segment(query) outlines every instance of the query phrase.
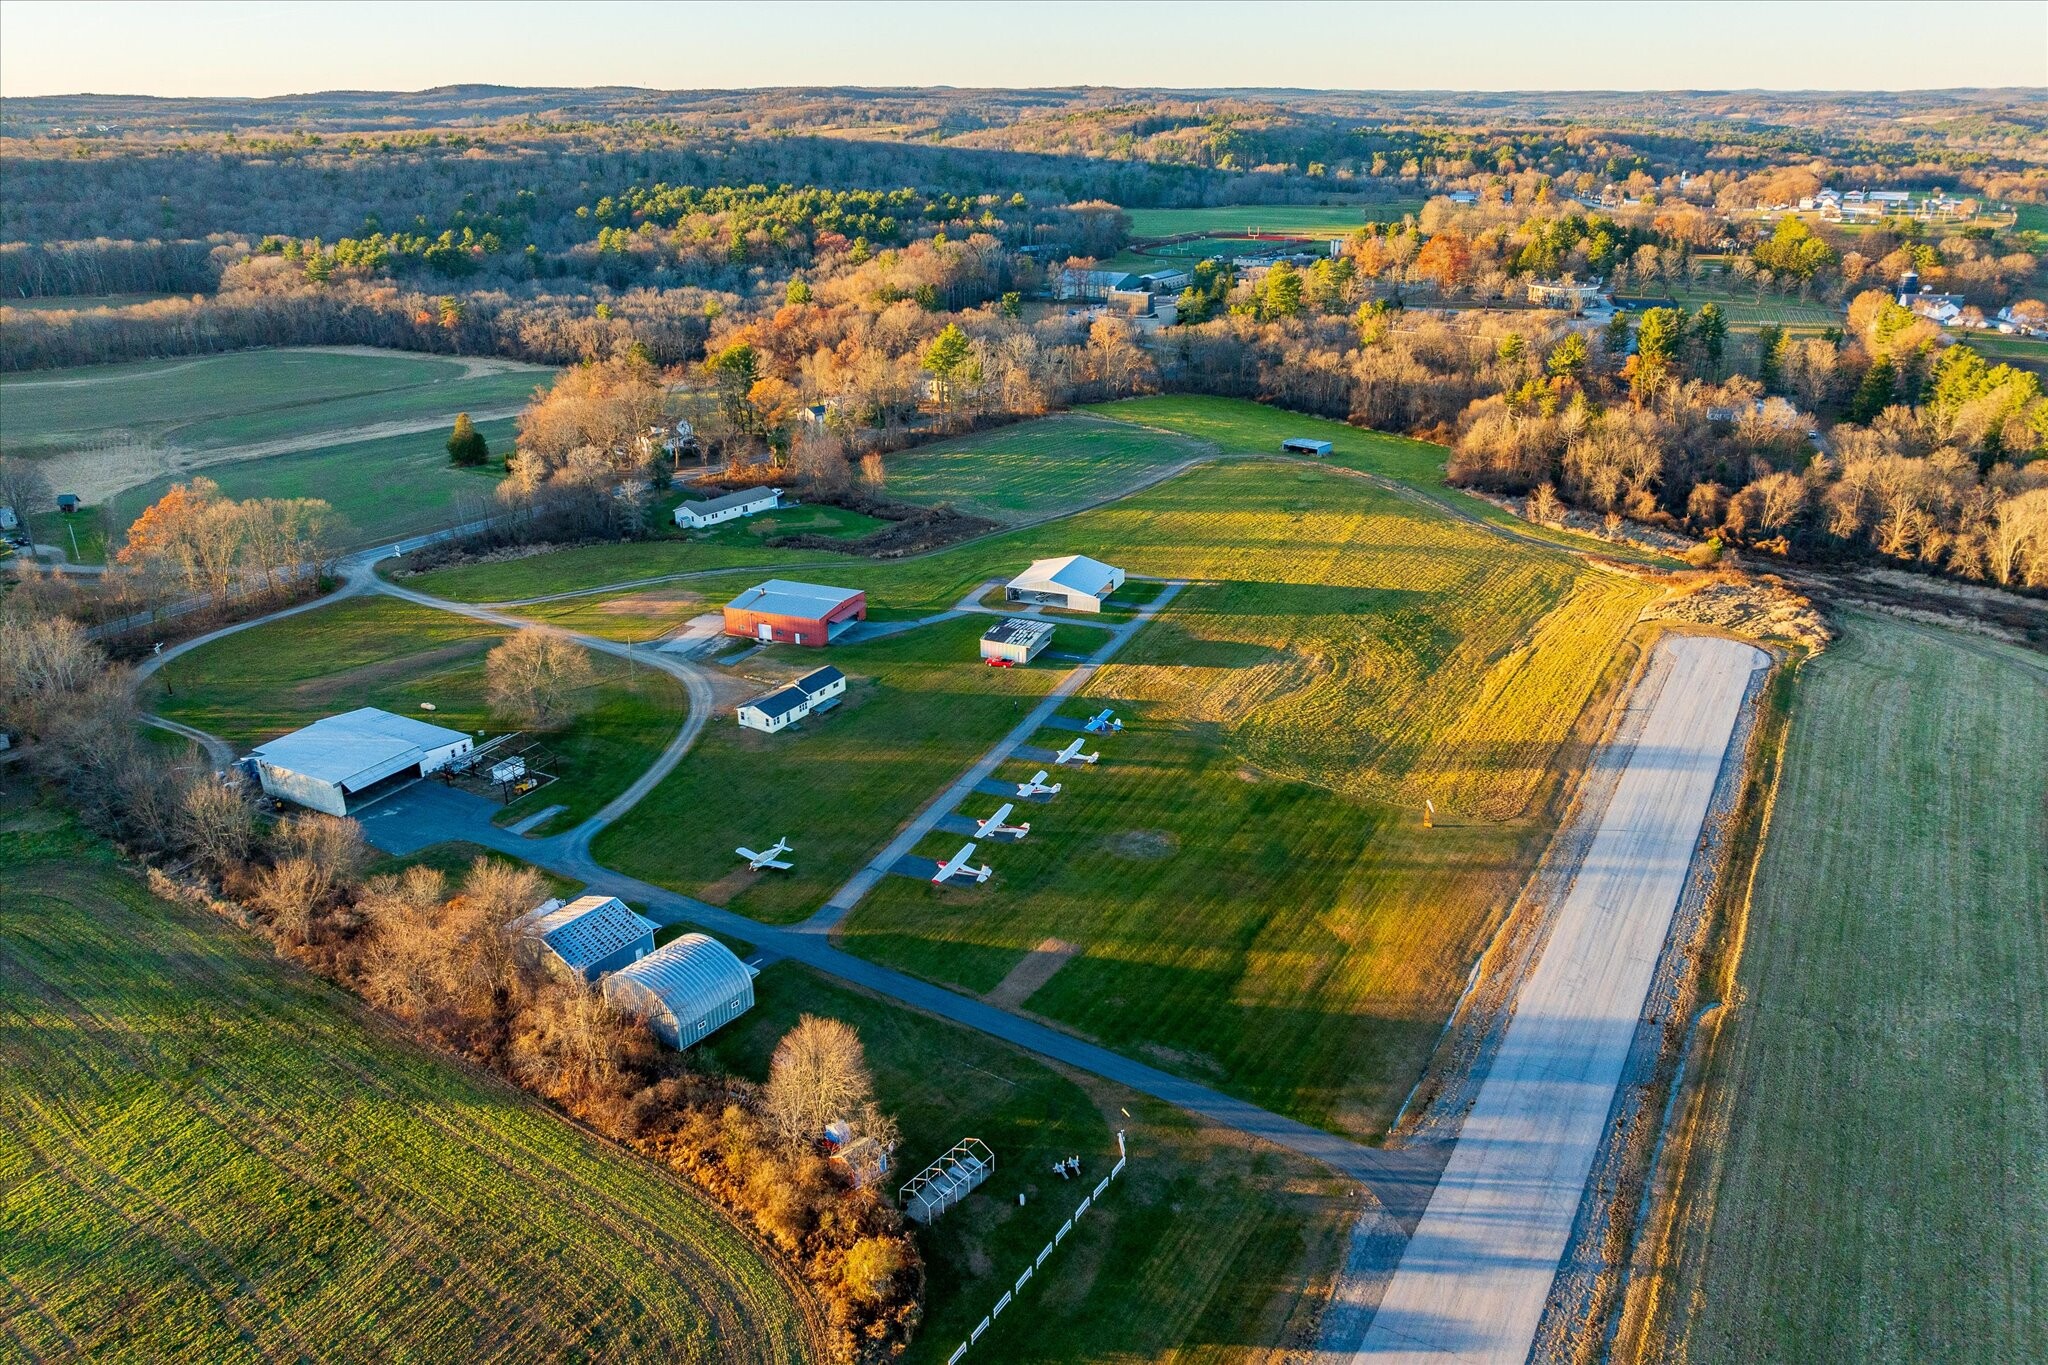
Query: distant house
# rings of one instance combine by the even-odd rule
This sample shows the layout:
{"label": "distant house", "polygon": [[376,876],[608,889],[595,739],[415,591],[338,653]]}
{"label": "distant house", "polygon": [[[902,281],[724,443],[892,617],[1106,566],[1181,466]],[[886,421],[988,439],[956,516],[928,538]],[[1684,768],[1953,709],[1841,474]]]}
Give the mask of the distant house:
{"label": "distant house", "polygon": [[1451,191],[1446,197],[1455,204],[1464,205],[1476,205],[1479,201],[1479,193],[1469,190]]}
{"label": "distant house", "polygon": [[830,709],[846,691],[847,679],[839,669],[828,666],[814,671],[771,693],[742,705],[737,709],[736,720],[741,727],[773,734],[810,715]]}
{"label": "distant house", "polygon": [[1005,618],[989,628],[980,639],[980,655],[985,659],[1002,659],[1017,664],[1029,663],[1049,644],[1055,628],[1050,622],[1025,618]]}
{"label": "distant house", "polygon": [[1035,561],[1006,586],[1006,600],[1093,612],[1101,611],[1104,603],[1125,581],[1124,570],[1084,556],[1074,555]]}
{"label": "distant house", "polygon": [[10,531],[16,529],[18,525],[18,518],[12,506],[0,503],[0,531]]}
{"label": "distant house", "polygon": [[743,490],[707,500],[691,500],[680,503],[674,514],[675,525],[689,529],[703,529],[778,507],[782,489],[777,488]]}
{"label": "distant house", "polygon": [[1904,297],[1900,300],[1916,315],[1944,326],[1954,325],[1961,316],[1967,300],[1964,295],[1940,294],[1922,292]]}
{"label": "distant house", "polygon": [[656,925],[633,911],[615,896],[586,895],[568,903],[553,898],[509,922],[506,930],[518,938],[529,953],[590,983],[654,952]]}
{"label": "distant house", "polygon": [[1142,277],[1126,271],[1069,268],[1061,270],[1055,279],[1054,298],[1064,301],[1103,301],[1111,291],[1139,289],[1143,287]]}
{"label": "distant house", "polygon": [[1528,301],[1534,306],[1580,311],[1597,302],[1600,296],[1601,285],[1597,282],[1583,283],[1568,281],[1532,281],[1528,288]]}
{"label": "distant house", "polygon": [[754,1004],[754,971],[720,942],[700,933],[686,933],[602,979],[603,994],[614,1007],[642,1018],[662,1041],[678,1049],[688,1049],[718,1028],[736,1019]]}
{"label": "distant house", "polygon": [[814,426],[822,427],[836,414],[838,407],[837,399],[828,399],[823,402],[806,406],[798,410],[798,419]]}
{"label": "distant house", "polygon": [[1282,441],[1281,447],[1284,453],[1324,458],[1332,455],[1333,447],[1332,442],[1308,438],[1290,438]]}
{"label": "distant house", "polygon": [[76,512],[81,504],[79,495],[67,492],[58,494],[56,498],[56,504],[59,510],[67,515]]}
{"label": "distant house", "polygon": [[745,592],[726,605],[723,611],[725,634],[767,642],[787,642],[820,648],[845,632],[853,623],[866,618],[865,592],[773,578]]}

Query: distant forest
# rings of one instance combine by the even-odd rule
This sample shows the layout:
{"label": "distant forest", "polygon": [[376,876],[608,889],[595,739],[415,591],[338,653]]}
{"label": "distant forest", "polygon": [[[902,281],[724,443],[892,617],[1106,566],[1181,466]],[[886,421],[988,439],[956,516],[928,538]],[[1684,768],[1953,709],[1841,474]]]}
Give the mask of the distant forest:
{"label": "distant forest", "polygon": [[[463,87],[407,95],[344,93],[254,101],[75,97],[8,101],[0,118],[0,298],[81,305],[0,308],[0,368],[22,370],[279,344],[358,344],[626,368],[632,392],[694,392],[704,442],[830,482],[921,435],[1154,388],[1242,395],[1455,445],[1454,475],[1507,494],[1800,556],[1872,555],[2019,586],[2048,584],[2048,425],[2038,333],[2048,333],[2048,99],[2035,91],[1490,95],[1227,91],[521,90]],[[1290,264],[1191,256],[1170,327],[1079,307],[1162,245],[1134,235],[1133,210],[1295,204],[1348,207],[1361,225]],[[1599,327],[1531,303],[1534,283],[1598,280],[1627,310]],[[1885,210],[1850,223],[1818,212],[1821,191],[1890,191]],[[569,471],[568,455],[521,438],[529,493]],[[1897,302],[1916,285],[1939,309]],[[588,457],[577,486],[605,487]]]}

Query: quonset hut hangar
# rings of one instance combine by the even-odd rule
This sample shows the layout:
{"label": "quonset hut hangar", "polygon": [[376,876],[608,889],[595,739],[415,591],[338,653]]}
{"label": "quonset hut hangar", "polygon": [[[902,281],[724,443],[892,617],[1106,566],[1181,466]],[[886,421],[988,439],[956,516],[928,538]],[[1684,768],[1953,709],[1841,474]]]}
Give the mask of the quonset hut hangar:
{"label": "quonset hut hangar", "polygon": [[702,933],[687,933],[602,978],[602,990],[615,1007],[644,1019],[657,1036],[672,1047],[686,1050],[754,1005],[754,972],[720,942]]}
{"label": "quonset hut hangar", "polygon": [[472,739],[461,732],[372,708],[327,717],[255,748],[249,758],[261,787],[269,795],[336,816],[348,815],[350,805],[442,768],[472,752]]}

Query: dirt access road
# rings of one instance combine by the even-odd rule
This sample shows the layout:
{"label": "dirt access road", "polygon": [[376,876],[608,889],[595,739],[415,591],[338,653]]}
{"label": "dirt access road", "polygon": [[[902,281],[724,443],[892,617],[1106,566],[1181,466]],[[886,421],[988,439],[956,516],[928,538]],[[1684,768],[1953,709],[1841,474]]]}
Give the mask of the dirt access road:
{"label": "dirt access road", "polygon": [[1752,672],[1769,661],[1761,651],[1735,640],[1675,635],[1662,642],[1638,698],[1649,714],[1485,1080],[1437,1187],[1354,1358],[1379,1362],[1525,1362],[1564,1249],[1727,751]]}

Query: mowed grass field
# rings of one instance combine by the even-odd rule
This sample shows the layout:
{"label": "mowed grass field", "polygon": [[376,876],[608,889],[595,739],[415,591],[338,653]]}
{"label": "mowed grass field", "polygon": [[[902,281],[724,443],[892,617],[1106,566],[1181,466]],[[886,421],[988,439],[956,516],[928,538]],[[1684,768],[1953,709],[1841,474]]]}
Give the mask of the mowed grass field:
{"label": "mowed grass field", "polygon": [[1702,1269],[1675,1297],[1690,1312],[1660,1353],[1671,1361],[2003,1362],[2048,1360],[2048,828],[2048,680],[2039,655],[1875,617],[1851,616],[1841,641],[1806,668],[1750,909],[1733,1013],[1714,1072],[1723,1125],[1705,1139],[1719,1149]]}
{"label": "mowed grass field", "polygon": [[890,459],[887,468],[889,496],[912,502],[950,505],[959,510],[1006,523],[1022,523],[1061,515],[1128,492],[1178,466],[1214,455],[1215,448],[1195,439],[1078,414],[1051,417],[912,449]]}
{"label": "mowed grass field", "polygon": [[202,911],[157,901],[102,848],[73,835],[17,788],[0,810],[0,1095],[0,1332],[21,1357],[205,1361],[602,1358],[791,1362],[812,1358],[808,1311],[785,1276],[716,1207],[658,1168],[594,1139],[509,1086],[418,1047],[338,990],[281,963],[266,945]]}
{"label": "mowed grass field", "polygon": [[1766,324],[1794,327],[1841,327],[1846,322],[1842,310],[1826,304],[1767,292],[1760,297],[1752,290],[1719,285],[1710,280],[1697,285],[1679,284],[1659,285],[1655,290],[1634,292],[1617,302],[1630,311],[1638,313],[1648,307],[1680,306],[1694,313],[1707,302],[1717,304],[1730,326],[1747,331]]}
{"label": "mowed grass field", "polygon": [[[763,970],[754,1010],[707,1042],[696,1055],[702,1065],[761,1080],[778,1039],[806,1012],[841,1019],[859,1030],[875,1075],[879,1102],[903,1127],[892,1187],[966,1135],[980,1137],[996,1153],[996,1172],[983,1187],[918,1237],[927,1258],[927,1316],[908,1361],[944,1362],[1116,1160],[1116,1129],[1126,1130],[1131,1163],[974,1349],[989,1359],[1050,1364],[1084,1360],[1236,1360],[1282,1340],[1312,1312],[1340,1255],[1354,1205],[1346,1185],[1305,1161],[1192,1122],[1173,1108],[1092,1079],[1071,1077],[985,1037],[848,988],[793,963],[778,962]],[[1085,1182],[1061,1180],[1049,1167],[1069,1154],[1083,1157]]]}
{"label": "mowed grass field", "polygon": [[[843,928],[848,948],[929,978],[985,994],[1047,944],[1069,953],[1064,963],[1020,1003],[1113,1045],[1310,1121],[1371,1138],[1383,1132],[1420,1067],[1483,939],[1553,830],[1555,797],[1582,753],[1581,717],[1629,657],[1620,647],[1653,588],[1450,520],[1373,485],[1328,471],[1243,464],[1207,467],[1066,525],[1131,570],[1197,580],[1064,710],[1075,720],[1111,704],[1130,728],[1100,741],[1101,765],[1060,774],[1068,789],[1049,804],[1022,807],[1031,837],[981,849],[998,874],[986,887],[937,889],[902,878],[884,881]],[[1020,760],[997,774],[1018,781],[1040,764]],[[1035,743],[1057,749],[1072,733],[1048,728]],[[1438,828],[1421,829],[1422,800],[1437,803]],[[987,816],[1000,798],[975,796],[965,810]],[[918,852],[950,852],[936,834]]]}
{"label": "mowed grass field", "polygon": [[[488,508],[502,469],[497,463],[474,469],[455,468],[447,457],[445,431],[436,430],[364,441],[344,441],[317,449],[209,466],[194,473],[216,482],[225,496],[239,500],[263,498],[316,498],[328,502],[349,523],[344,539],[351,544],[400,539],[457,522],[473,505]],[[117,543],[138,515],[174,484],[191,480],[193,473],[160,477],[121,493],[102,510]],[[515,423],[508,418],[477,422],[495,457],[511,450]]]}
{"label": "mowed grass field", "polygon": [[119,438],[145,440],[189,450],[209,450],[328,431],[344,434],[376,422],[518,406],[549,371],[494,361],[492,373],[475,373],[461,360],[404,353],[366,354],[346,351],[273,349],[231,353],[188,360],[144,362],[0,377],[0,438],[12,454],[37,455]]}
{"label": "mowed grass field", "polygon": [[1421,211],[1423,200],[1414,198],[1341,205],[1238,205],[1195,208],[1138,208],[1126,210],[1132,220],[1132,237],[1143,239],[1196,232],[1230,235],[1242,234],[1253,228],[1273,232],[1326,232],[1342,236],[1370,222],[1397,222],[1405,215]]}
{"label": "mowed grass field", "polygon": [[[1056,664],[1000,671],[981,665],[976,640],[991,618],[971,616],[876,641],[819,651],[779,645],[751,659],[690,755],[651,795],[598,836],[592,852],[608,866],[774,924],[803,918],[867,861],[898,827],[1017,722],[1059,676]],[[740,729],[732,714],[735,702],[828,661],[849,675],[849,691],[839,707],[778,735]],[[740,845],[764,848],[786,834],[794,844],[795,871],[748,873],[733,852]]]}
{"label": "mowed grass field", "polygon": [[[383,597],[364,597],[341,602],[223,638],[167,665],[148,685],[144,701],[160,715],[192,725],[245,748],[328,715],[370,705],[463,731],[501,733],[509,727],[491,715],[485,701],[484,657],[508,632],[497,626]],[[549,827],[562,827],[594,812],[654,761],[683,722],[687,703],[681,687],[666,674],[592,652],[591,659],[598,681],[583,713],[562,730],[539,737],[560,761],[561,779],[510,805],[508,819],[551,804],[568,807]],[[422,701],[436,706],[432,714],[420,711]]]}

